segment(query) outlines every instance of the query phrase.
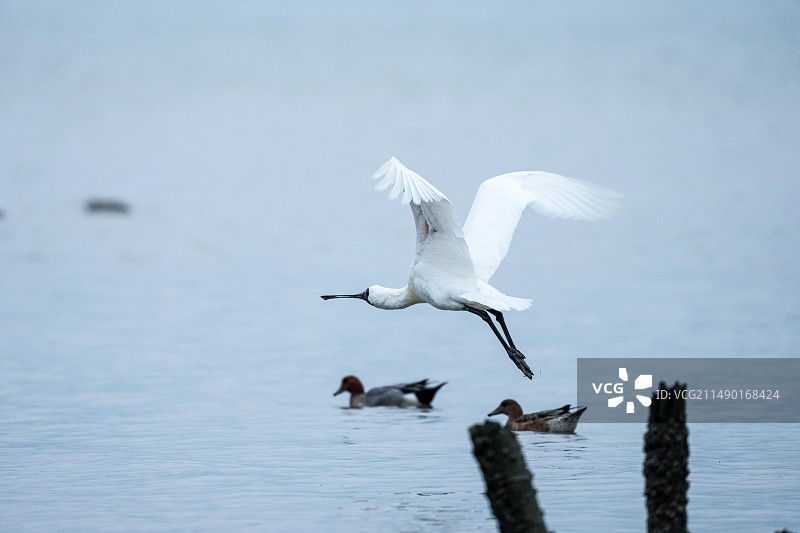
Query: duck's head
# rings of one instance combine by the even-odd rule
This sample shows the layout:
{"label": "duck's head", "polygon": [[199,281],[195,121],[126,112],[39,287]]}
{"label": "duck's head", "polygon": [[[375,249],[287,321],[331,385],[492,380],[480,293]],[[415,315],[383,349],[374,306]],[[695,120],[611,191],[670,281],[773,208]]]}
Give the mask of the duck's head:
{"label": "duck's head", "polygon": [[497,408],[487,415],[490,416],[501,414],[505,414],[511,418],[515,418],[522,414],[522,408],[515,400],[511,399],[503,400]]}
{"label": "duck's head", "polygon": [[352,375],[348,375],[343,378],[340,387],[333,395],[334,396],[344,392],[349,392],[352,394],[363,394],[364,392],[363,384],[361,382],[358,378]]}

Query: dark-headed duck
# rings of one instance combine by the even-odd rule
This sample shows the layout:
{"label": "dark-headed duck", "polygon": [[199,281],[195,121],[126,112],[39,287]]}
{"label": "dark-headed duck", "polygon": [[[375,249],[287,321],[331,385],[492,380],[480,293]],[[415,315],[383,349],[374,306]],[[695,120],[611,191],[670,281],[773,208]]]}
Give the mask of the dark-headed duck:
{"label": "dark-headed duck", "polygon": [[[439,389],[447,383],[445,382],[435,386],[428,386],[428,379],[412,383],[402,384],[373,388],[366,392],[360,380],[356,376],[348,375],[343,378],[340,387],[333,395],[337,395],[344,392],[350,392],[349,407],[356,408],[378,406],[407,406],[416,405],[428,407]],[[412,394],[416,397],[416,401],[408,395]]]}

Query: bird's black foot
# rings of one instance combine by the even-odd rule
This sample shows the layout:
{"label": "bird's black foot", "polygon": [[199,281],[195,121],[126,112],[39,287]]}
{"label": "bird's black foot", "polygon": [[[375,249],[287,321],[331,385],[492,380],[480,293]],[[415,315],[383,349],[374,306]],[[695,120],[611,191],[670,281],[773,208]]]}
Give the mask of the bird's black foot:
{"label": "bird's black foot", "polygon": [[510,358],[528,379],[532,379],[533,375],[532,371],[525,361],[524,362],[525,358],[524,354],[515,348],[509,348],[508,351],[509,358]]}

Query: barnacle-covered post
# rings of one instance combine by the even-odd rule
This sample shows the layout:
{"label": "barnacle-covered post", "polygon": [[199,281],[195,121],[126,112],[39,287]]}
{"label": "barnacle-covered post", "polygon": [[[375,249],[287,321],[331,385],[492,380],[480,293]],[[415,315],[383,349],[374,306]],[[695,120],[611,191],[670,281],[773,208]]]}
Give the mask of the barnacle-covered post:
{"label": "barnacle-covered post", "polygon": [[644,463],[644,473],[646,480],[645,492],[648,512],[648,533],[681,533],[687,531],[687,522],[688,458],[689,454],[684,393],[687,385],[676,382],[674,386],[668,388],[665,383],[661,382],[660,389],[669,391],[669,396],[660,395],[670,400],[656,400],[655,392],[650,406],[648,428],[644,438],[644,450],[646,455]]}
{"label": "barnacle-covered post", "polygon": [[473,444],[473,452],[481,468],[486,486],[486,492],[501,533],[547,533],[542,513],[536,498],[536,491],[532,484],[532,475],[525,465],[525,461],[515,435],[495,422],[489,421],[470,427],[470,433]]}

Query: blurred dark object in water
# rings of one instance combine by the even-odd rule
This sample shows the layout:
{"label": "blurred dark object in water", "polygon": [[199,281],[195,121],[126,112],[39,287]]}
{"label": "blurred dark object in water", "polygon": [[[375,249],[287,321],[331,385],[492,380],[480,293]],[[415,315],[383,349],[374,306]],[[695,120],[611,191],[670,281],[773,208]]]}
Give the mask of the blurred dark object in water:
{"label": "blurred dark object in water", "polygon": [[129,211],[129,206],[124,202],[118,200],[108,199],[91,199],[86,202],[85,207],[86,211],[90,213],[100,213],[123,214],[127,214]]}
{"label": "blurred dark object in water", "polygon": [[544,523],[543,512],[539,506],[532,481],[533,477],[527,466],[516,436],[513,432],[494,422],[486,421],[483,425],[478,424],[471,426],[469,430],[473,445],[473,453],[482,471],[486,487],[485,492],[498,523],[500,533],[547,533],[548,529]]}
{"label": "blurred dark object in water", "polygon": [[[649,411],[648,429],[644,437],[645,460],[644,465],[646,503],[648,511],[648,533],[680,533],[687,532],[688,477],[689,473],[688,464],[689,453],[685,398],[686,383],[677,383],[669,389],[665,383],[661,382],[658,390],[669,391],[669,395],[661,396],[654,392]],[[670,397],[676,399],[668,401],[655,401],[661,397]]]}

